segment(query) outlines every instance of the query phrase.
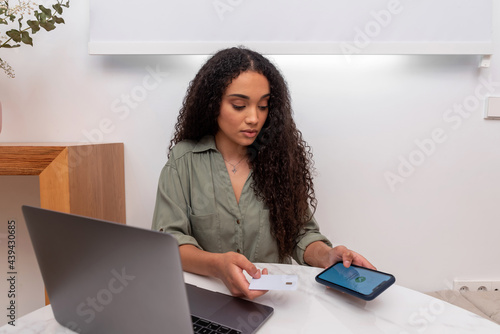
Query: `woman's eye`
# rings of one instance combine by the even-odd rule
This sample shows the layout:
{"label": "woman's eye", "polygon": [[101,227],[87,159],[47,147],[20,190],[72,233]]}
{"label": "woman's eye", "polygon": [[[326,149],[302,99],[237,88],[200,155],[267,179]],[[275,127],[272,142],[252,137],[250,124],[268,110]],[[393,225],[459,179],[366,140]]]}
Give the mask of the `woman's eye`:
{"label": "woman's eye", "polygon": [[233,105],[235,104],[232,105],[235,110],[241,110],[245,108],[245,106],[243,105]]}
{"label": "woman's eye", "polygon": [[259,106],[259,109],[263,111],[268,109],[268,108],[267,104],[266,106]]}

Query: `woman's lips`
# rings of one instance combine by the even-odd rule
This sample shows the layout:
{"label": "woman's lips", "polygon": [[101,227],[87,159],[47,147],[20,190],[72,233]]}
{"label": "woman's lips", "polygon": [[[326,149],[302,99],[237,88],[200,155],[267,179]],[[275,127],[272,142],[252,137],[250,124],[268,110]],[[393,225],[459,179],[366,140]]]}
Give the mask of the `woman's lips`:
{"label": "woman's lips", "polygon": [[258,131],[256,130],[243,130],[242,132],[246,137],[251,138],[255,138],[258,133]]}

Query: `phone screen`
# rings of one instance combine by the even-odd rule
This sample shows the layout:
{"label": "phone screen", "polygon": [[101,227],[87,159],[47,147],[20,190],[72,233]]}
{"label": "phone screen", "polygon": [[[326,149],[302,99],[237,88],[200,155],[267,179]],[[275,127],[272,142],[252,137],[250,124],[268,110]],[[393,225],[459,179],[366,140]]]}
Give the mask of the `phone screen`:
{"label": "phone screen", "polygon": [[364,268],[351,266],[347,268],[340,262],[321,273],[318,277],[326,281],[332,282],[345,288],[353,290],[365,295],[369,295],[373,293],[375,288],[376,288],[382,283],[390,280],[391,276],[380,272],[368,270]]}

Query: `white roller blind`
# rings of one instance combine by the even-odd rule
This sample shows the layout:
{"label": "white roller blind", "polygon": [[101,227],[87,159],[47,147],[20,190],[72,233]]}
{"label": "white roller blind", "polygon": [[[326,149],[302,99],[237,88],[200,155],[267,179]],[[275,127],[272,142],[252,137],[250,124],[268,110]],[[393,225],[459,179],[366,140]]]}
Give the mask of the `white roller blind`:
{"label": "white roller blind", "polygon": [[492,54],[492,0],[180,0],[143,0],[139,2],[128,0],[91,0],[89,52],[93,54],[208,54],[219,48],[243,44],[265,53],[283,54]]}

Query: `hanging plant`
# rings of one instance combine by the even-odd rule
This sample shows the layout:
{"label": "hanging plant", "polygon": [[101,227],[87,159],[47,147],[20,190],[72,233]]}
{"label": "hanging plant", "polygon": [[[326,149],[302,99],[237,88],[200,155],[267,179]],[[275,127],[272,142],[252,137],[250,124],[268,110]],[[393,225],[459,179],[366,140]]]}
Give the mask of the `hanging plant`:
{"label": "hanging plant", "polygon": [[[0,48],[17,48],[24,44],[33,46],[33,41],[32,36],[42,29],[46,31],[51,31],[55,29],[57,24],[65,23],[62,17],[64,7],[69,9],[69,1],[64,2],[58,1],[52,5],[52,9],[37,4],[30,0],[19,0],[17,5],[11,7],[8,0],[0,1]],[[15,73],[11,66],[4,60],[0,56],[0,66],[9,78],[15,78]]]}

